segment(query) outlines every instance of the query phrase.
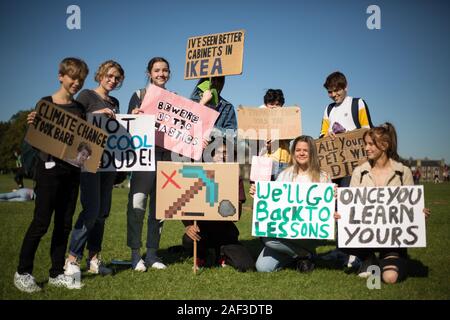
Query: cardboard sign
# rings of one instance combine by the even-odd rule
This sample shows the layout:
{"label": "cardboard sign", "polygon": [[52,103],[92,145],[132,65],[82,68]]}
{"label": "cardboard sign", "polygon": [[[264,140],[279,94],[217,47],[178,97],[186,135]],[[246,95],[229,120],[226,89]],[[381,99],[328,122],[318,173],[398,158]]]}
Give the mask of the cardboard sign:
{"label": "cardboard sign", "polygon": [[237,31],[199,36],[188,38],[186,50],[186,59],[184,79],[192,79],[210,77],[242,74],[244,41],[245,33],[244,29]]}
{"label": "cardboard sign", "polygon": [[29,126],[25,138],[26,141],[34,147],[53,156],[80,168],[84,171],[95,173],[97,169],[101,157],[108,137],[107,133],[71,113],[66,111],[52,103],[44,100],[40,100],[35,110],[37,112],[34,124]]}
{"label": "cardboard sign", "polygon": [[99,171],[155,171],[154,155],[155,149],[155,121],[153,115],[139,115],[117,114],[115,119],[102,115],[97,115],[89,114],[88,121],[107,132],[109,136],[102,156]]}
{"label": "cardboard sign", "polygon": [[293,139],[302,134],[301,119],[301,111],[299,106],[277,108],[273,109],[265,108],[245,107],[239,106],[237,110],[238,116],[238,134],[240,139],[254,139],[271,140]]}
{"label": "cardboard sign", "polygon": [[271,180],[273,161],[271,158],[267,157],[257,156],[253,156],[252,159],[251,165],[250,180],[253,181],[269,181]]}
{"label": "cardboard sign", "polygon": [[397,247],[426,247],[426,238],[425,217],[423,212],[424,204],[424,191],[423,186],[401,186],[397,187],[374,187],[338,188],[338,211],[342,218],[338,220],[338,246],[351,248],[380,247],[384,248]]}
{"label": "cardboard sign", "polygon": [[326,183],[297,183],[276,181],[274,182],[256,182],[256,190],[253,208],[252,235],[258,237],[269,237],[295,239],[334,239],[334,213],[335,209],[334,184]]}
{"label": "cardboard sign", "polygon": [[140,108],[144,113],[154,115],[156,123],[155,124],[156,131],[155,136],[155,141],[156,145],[199,161],[202,155],[202,140],[209,135],[219,114],[218,112],[212,109],[158,87],[154,85],[150,85]]}
{"label": "cardboard sign", "polygon": [[237,221],[239,218],[238,184],[239,185],[239,163],[191,163],[169,162],[160,161],[157,166],[157,186],[156,219],[183,220],[210,220]]}
{"label": "cardboard sign", "polygon": [[348,176],[350,176],[356,167],[367,161],[367,156],[364,148],[365,144],[363,138],[363,134],[368,129],[358,129],[347,133],[337,134],[334,140],[328,137],[315,140],[321,169],[328,172],[332,179]]}

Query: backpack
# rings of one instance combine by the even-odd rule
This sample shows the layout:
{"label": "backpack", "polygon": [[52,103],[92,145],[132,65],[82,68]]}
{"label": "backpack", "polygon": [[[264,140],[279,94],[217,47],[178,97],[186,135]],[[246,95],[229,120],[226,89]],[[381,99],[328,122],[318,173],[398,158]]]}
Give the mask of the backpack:
{"label": "backpack", "polygon": [[[396,170],[395,173],[399,178],[402,186],[403,186],[403,172],[401,171]],[[361,172],[360,183],[361,184],[362,184],[363,176],[364,178],[365,174],[367,174],[370,172],[366,170],[365,170]]]}
{"label": "backpack", "polygon": [[240,244],[229,244],[227,245],[222,245],[220,248],[220,255],[225,259],[225,263],[233,267],[239,271],[242,272],[250,271],[255,269],[255,263],[253,258],[247,248]]}
{"label": "backpack", "polygon": [[23,173],[26,178],[35,180],[36,168],[39,156],[40,151],[32,146],[27,142],[24,140],[21,145],[21,153],[22,167]]}
{"label": "backpack", "polygon": [[[361,129],[361,125],[359,119],[359,107],[358,103],[360,98],[352,98],[352,104],[351,108],[352,112],[352,118],[354,122],[357,129]],[[327,115],[329,118],[332,108],[335,107],[336,103],[333,103],[327,106]],[[368,108],[366,108],[367,118],[368,116],[369,127],[372,128],[373,126]],[[366,105],[365,101],[364,104]]]}

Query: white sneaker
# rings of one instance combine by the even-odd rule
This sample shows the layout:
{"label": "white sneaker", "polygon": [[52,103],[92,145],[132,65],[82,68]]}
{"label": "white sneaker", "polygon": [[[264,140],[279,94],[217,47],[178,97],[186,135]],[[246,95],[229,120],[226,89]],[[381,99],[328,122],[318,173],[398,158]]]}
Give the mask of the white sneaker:
{"label": "white sneaker", "polygon": [[42,290],[42,289],[36,282],[34,277],[30,274],[26,273],[22,275],[16,272],[14,276],[14,283],[15,287],[21,291],[29,293],[37,292]]}
{"label": "white sneaker", "polygon": [[133,269],[134,271],[145,272],[147,269],[143,260],[141,258],[139,261]]}
{"label": "white sneaker", "polygon": [[167,267],[166,265],[161,262],[154,262],[151,266],[151,268],[158,269],[166,269]]}
{"label": "white sneaker", "polygon": [[70,261],[67,259],[66,259],[64,267],[64,274],[67,276],[72,276],[72,277],[76,274],[81,274],[80,267],[79,263],[76,261]]}
{"label": "white sneaker", "polygon": [[114,271],[113,270],[105,266],[100,259],[96,258],[95,259],[87,260],[87,264],[88,270],[89,273],[96,274],[107,275],[112,273]]}
{"label": "white sneaker", "polygon": [[83,285],[80,280],[75,278],[71,276],[68,276],[64,274],[61,274],[54,278],[50,277],[48,283],[50,285],[57,287],[63,287],[69,289],[81,289]]}

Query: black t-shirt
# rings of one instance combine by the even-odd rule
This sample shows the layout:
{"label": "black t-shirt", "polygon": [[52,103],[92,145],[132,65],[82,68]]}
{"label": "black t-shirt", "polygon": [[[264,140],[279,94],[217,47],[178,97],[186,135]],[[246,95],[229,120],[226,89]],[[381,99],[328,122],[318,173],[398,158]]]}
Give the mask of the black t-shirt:
{"label": "black t-shirt", "polygon": [[85,107],[85,112],[90,113],[106,108],[108,108],[114,111],[114,113],[120,113],[119,105],[119,101],[114,97],[110,97],[111,101],[105,100],[98,94],[93,90],[87,89],[83,89],[79,94],[76,99],[80,103]]}

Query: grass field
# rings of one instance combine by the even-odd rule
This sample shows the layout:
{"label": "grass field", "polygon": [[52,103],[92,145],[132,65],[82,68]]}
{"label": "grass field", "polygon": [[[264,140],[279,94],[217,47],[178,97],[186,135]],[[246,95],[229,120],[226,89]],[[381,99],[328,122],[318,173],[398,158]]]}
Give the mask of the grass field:
{"label": "grass field", "polygon": [[[145,273],[133,272],[129,269],[116,269],[116,274],[104,277],[89,275],[83,271],[83,281],[86,285],[80,290],[70,290],[50,287],[46,284],[50,265],[49,252],[51,229],[42,240],[36,256],[34,275],[39,283],[44,283],[44,291],[34,294],[28,294],[18,291],[13,284],[13,276],[17,266],[19,252],[24,234],[30,223],[34,206],[33,202],[24,203],[0,202],[0,259],[1,263],[0,282],[0,299],[200,299],[383,299],[450,299],[450,213],[450,184],[425,184],[426,206],[432,209],[432,215],[427,224],[427,248],[410,249],[409,254],[417,268],[415,274],[402,283],[390,286],[382,284],[380,290],[369,290],[366,285],[366,280],[358,278],[355,274],[347,274],[342,271],[319,265],[311,274],[301,274],[294,270],[287,270],[266,274],[254,272],[240,273],[230,268],[205,268],[195,276],[192,271],[192,258],[183,258],[166,250],[171,246],[180,244],[183,228],[179,221],[165,221],[160,248],[160,255],[168,265],[167,270],[151,270]],[[126,210],[128,189],[114,189],[112,211],[106,225],[102,257],[108,263],[113,259],[129,260],[129,250],[126,244]],[[248,198],[245,204],[243,218],[237,224],[241,234],[240,238],[256,258],[261,248],[259,240],[251,236],[251,208],[252,200]],[[0,175],[0,192],[9,192],[15,185],[12,175]],[[334,243],[330,242],[319,248],[318,252],[323,253],[334,248]],[[80,210],[79,204],[74,219],[76,219]],[[31,186],[31,181],[27,180],[25,186]],[[83,260],[82,271],[85,265]]]}

